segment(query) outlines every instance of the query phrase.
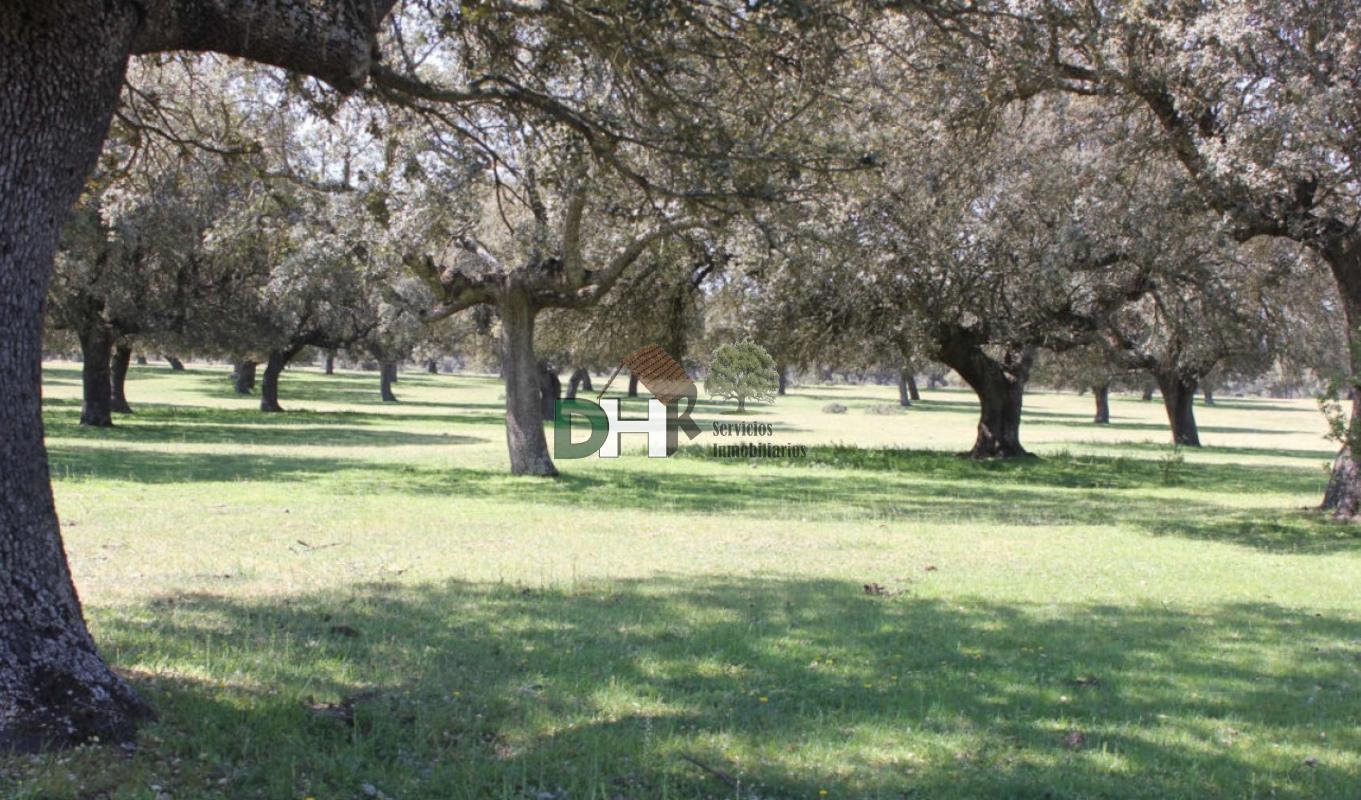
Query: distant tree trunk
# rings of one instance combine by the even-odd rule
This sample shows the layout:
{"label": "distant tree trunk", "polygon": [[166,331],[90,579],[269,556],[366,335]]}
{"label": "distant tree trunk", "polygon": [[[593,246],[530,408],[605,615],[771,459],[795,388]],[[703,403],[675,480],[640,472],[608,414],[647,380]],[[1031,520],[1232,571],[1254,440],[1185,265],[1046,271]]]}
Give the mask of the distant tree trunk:
{"label": "distant tree trunk", "polygon": [[325,355],[324,366],[324,374],[329,375],[334,375],[335,355],[334,351],[327,351]]}
{"label": "distant tree trunk", "polygon": [[1109,383],[1102,383],[1091,387],[1095,401],[1095,414],[1094,423],[1099,424],[1110,424],[1109,393]]}
{"label": "distant tree trunk", "polygon": [[129,414],[134,412],[126,399],[125,384],[132,357],[131,347],[125,344],[119,344],[115,348],[111,364],[111,410],[116,413]]}
{"label": "distant tree trunk", "polygon": [[1206,387],[1203,390],[1204,403],[1208,406],[1213,406],[1215,403],[1213,395],[1213,389]]}
{"label": "distant tree trunk", "polygon": [[501,315],[502,368],[506,387],[506,431],[512,474],[555,477],[559,474],[551,459],[543,426],[539,369],[533,346],[536,309],[528,288],[517,285],[506,286],[499,308]]}
{"label": "distant tree trunk", "polygon": [[256,383],[257,362],[250,360],[236,362],[234,376],[234,392],[241,395],[250,395],[254,388]]}
{"label": "distant tree trunk", "polygon": [[[8,0],[0,4],[0,172],[0,752],[59,748],[94,740],[114,744],[133,740],[136,722],[149,716],[150,710],[100,656],[88,632],[66,560],[50,482],[50,467],[44,442],[41,393],[43,313],[62,226],[97,157],[122,85],[129,45],[139,23],[139,8],[131,3],[89,3],[84,6]],[[103,357],[86,360],[103,374],[92,381],[106,398],[109,391],[109,350],[101,348]]]}
{"label": "distant tree trunk", "polygon": [[737,412],[741,413],[745,411],[745,398],[740,396],[738,398],[738,403]]}
{"label": "distant tree trunk", "polygon": [[438,359],[429,359],[426,363],[426,372],[429,374],[438,374],[439,371],[438,366]]}
{"label": "distant tree trunk", "polygon": [[1155,375],[1170,422],[1174,441],[1179,446],[1201,447],[1197,426],[1193,410],[1193,400],[1197,390],[1197,379],[1172,373],[1159,373]]}
{"label": "distant tree trunk", "polygon": [[1149,402],[1152,400],[1154,392],[1154,387],[1144,387],[1141,397],[1141,400],[1145,402]]}
{"label": "distant tree trunk", "polygon": [[939,350],[941,361],[956,371],[975,392],[980,404],[980,417],[976,440],[968,456],[975,459],[1027,457],[1031,455],[1022,447],[1019,438],[1024,389],[1037,352],[1031,346],[1007,352],[1003,361],[999,362],[988,355],[969,332],[961,332],[946,336]]}
{"label": "distant tree trunk", "polygon": [[289,347],[284,349],[277,349],[270,352],[263,377],[260,407],[261,412],[275,413],[284,411],[278,401],[279,378],[282,372],[302,348]]}
{"label": "distant tree trunk", "polygon": [[562,388],[560,378],[556,370],[551,365],[545,364],[540,369],[541,414],[544,421],[553,421],[555,416],[555,402],[562,398]]}
{"label": "distant tree trunk", "polygon": [[392,390],[392,385],[395,381],[397,370],[397,362],[389,360],[380,362],[380,388],[381,398],[383,402],[397,402],[398,400]]}
{"label": "distant tree trunk", "polygon": [[630,377],[628,389],[628,397],[638,397],[638,380],[637,376],[631,374]]}
{"label": "distant tree trunk", "polygon": [[912,399],[910,395],[909,387],[908,383],[911,378],[910,370],[905,368],[899,371],[898,382],[899,402],[901,407],[910,407]]}
{"label": "distant tree trunk", "polygon": [[566,397],[568,399],[576,399],[577,392],[579,388],[585,391],[593,391],[589,371],[584,368],[579,367],[573,371],[570,377]]}
{"label": "distant tree trunk", "polygon": [[915,371],[909,370],[906,376],[907,385],[910,401],[916,402],[921,400],[921,396],[915,378]]}
{"label": "distant tree trunk", "polygon": [[786,391],[788,379],[787,367],[781,366],[778,370],[778,384],[777,395],[782,396],[786,394]]}
{"label": "distant tree trunk", "polygon": [[173,371],[184,371],[185,367],[182,361],[173,355],[164,355],[163,357],[167,362]]}
{"label": "distant tree trunk", "polygon": [[148,366],[148,361],[145,355],[137,355],[136,358],[136,364],[139,366]]}
{"label": "distant tree trunk", "polygon": [[89,326],[78,333],[82,356],[83,400],[79,425],[94,427],[112,427],[112,387],[111,360],[115,337],[112,331],[102,323]]}

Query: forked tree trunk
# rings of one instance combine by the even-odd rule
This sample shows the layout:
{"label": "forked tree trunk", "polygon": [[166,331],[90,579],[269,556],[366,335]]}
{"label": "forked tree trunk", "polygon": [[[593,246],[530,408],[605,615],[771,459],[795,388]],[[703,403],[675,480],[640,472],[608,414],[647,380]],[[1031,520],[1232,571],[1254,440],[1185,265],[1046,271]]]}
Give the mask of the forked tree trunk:
{"label": "forked tree trunk", "polygon": [[1005,362],[999,362],[987,355],[979,344],[961,337],[946,342],[940,349],[941,360],[957,372],[975,392],[980,404],[980,417],[975,443],[967,455],[974,459],[1027,457],[1031,455],[1022,446],[1019,439],[1024,390],[1035,358],[1035,349],[1028,347],[1008,353]]}
{"label": "forked tree trunk", "polygon": [[566,394],[566,399],[576,399],[578,389],[586,391],[593,391],[590,375],[588,370],[580,367],[573,371],[570,377],[568,387]]}
{"label": "forked tree trunk", "polygon": [[630,374],[627,397],[638,397],[638,380],[637,376]]}
{"label": "forked tree trunk", "polygon": [[136,721],[150,716],[150,710],[100,657],[88,632],[66,561],[50,484],[41,405],[43,314],[52,266],[63,222],[96,158],[119,95],[129,44],[137,19],[137,7],[129,3],[90,3],[87,8],[32,0],[0,2],[0,185],[0,752],[66,746],[94,739],[112,743],[132,741]]}
{"label": "forked tree trunk", "polygon": [[787,381],[787,368],[782,366],[777,370],[778,378],[778,382],[777,395],[782,396],[786,395]]}
{"label": "forked tree trunk", "polygon": [[916,402],[921,400],[919,389],[915,379],[915,373],[909,369],[906,377],[908,392],[910,401]]}
{"label": "forked tree trunk", "polygon": [[260,408],[262,412],[276,413],[284,410],[280,405],[278,399],[279,380],[282,372],[299,350],[292,348],[272,350],[269,355],[261,384],[261,395]]}
{"label": "forked tree trunk", "polygon": [[173,371],[183,371],[185,368],[181,360],[174,356],[170,355],[164,355],[163,357],[167,362]]}
{"label": "forked tree trunk", "polygon": [[1200,447],[1198,431],[1193,409],[1193,402],[1198,386],[1198,379],[1174,374],[1159,373],[1155,375],[1159,390],[1162,395],[1171,427],[1174,443],[1181,446]]}
{"label": "forked tree trunk", "polygon": [[234,376],[234,392],[242,395],[249,395],[254,389],[256,382],[257,362],[248,360],[236,362]]}
{"label": "forked tree trunk", "polygon": [[1110,424],[1109,391],[1109,383],[1103,383],[1092,387],[1093,396],[1095,400],[1095,412],[1094,423],[1099,424]]}
{"label": "forked tree trunk", "polygon": [[397,365],[397,361],[380,361],[380,391],[382,402],[399,402],[392,390],[392,384],[396,381]]}
{"label": "forked tree trunk", "polygon": [[562,385],[557,371],[548,364],[544,364],[540,370],[541,416],[544,421],[553,421],[555,417],[555,402],[562,398]]}
{"label": "forked tree trunk", "polygon": [[559,474],[551,460],[543,425],[539,377],[540,371],[533,347],[535,318],[537,310],[527,288],[512,283],[506,290],[499,307],[501,314],[502,366],[506,391],[506,432],[512,474],[555,477]]}
{"label": "forked tree trunk", "polygon": [[901,407],[910,407],[912,399],[910,395],[908,382],[912,378],[909,369],[903,369],[899,371],[898,384],[899,402]]}
{"label": "forked tree trunk", "polygon": [[127,375],[131,365],[132,353],[131,347],[125,344],[116,345],[111,365],[111,408],[116,413],[129,414],[134,412],[126,398],[125,384]]}
{"label": "forked tree trunk", "polygon": [[112,331],[102,324],[95,324],[79,332],[78,337],[82,353],[82,373],[83,395],[80,425],[94,427],[112,427],[112,388],[111,361],[115,337]]}

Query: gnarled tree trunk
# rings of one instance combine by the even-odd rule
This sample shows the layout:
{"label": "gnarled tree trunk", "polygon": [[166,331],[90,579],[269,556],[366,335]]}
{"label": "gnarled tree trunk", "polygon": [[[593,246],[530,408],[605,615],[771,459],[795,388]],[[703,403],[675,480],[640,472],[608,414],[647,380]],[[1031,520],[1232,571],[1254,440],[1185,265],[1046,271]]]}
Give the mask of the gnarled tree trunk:
{"label": "gnarled tree trunk", "polygon": [[1014,458],[1031,456],[1020,444],[1019,437],[1024,391],[1035,356],[1035,348],[1027,347],[1008,351],[1003,362],[994,360],[966,334],[948,338],[939,348],[940,360],[956,371],[975,392],[980,404],[980,418],[975,443],[967,455],[972,458]]}
{"label": "gnarled tree trunk", "polygon": [[[136,721],[149,715],[149,709],[100,657],[88,632],[66,561],[50,484],[41,408],[43,314],[51,270],[63,222],[96,158],[119,95],[129,45],[137,20],[137,7],[129,3],[53,3],[42,0],[11,0],[0,4],[0,612],[0,751],[69,745],[97,738],[105,742],[131,741]],[[110,391],[106,372],[102,391]],[[108,350],[101,360],[107,371]]]}
{"label": "gnarled tree trunk", "polygon": [[1095,412],[1094,423],[1099,424],[1110,424],[1109,391],[1109,383],[1103,383],[1092,387],[1093,396],[1095,401]]}
{"label": "gnarled tree trunk", "polygon": [[386,360],[380,362],[380,391],[382,402],[399,402],[392,390],[392,384],[396,381],[397,367],[397,361]]}
{"label": "gnarled tree trunk", "polygon": [[82,353],[82,373],[83,395],[80,425],[95,427],[112,427],[112,390],[111,359],[116,336],[105,324],[94,324],[79,331],[78,337]]}
{"label": "gnarled tree trunk", "polygon": [[507,287],[499,308],[501,315],[502,366],[506,390],[506,429],[512,474],[555,477],[559,474],[551,459],[543,426],[539,367],[533,348],[535,318],[537,311],[528,289],[513,280]]}
{"label": "gnarled tree trunk", "polygon": [[126,378],[131,365],[132,353],[131,347],[125,344],[120,344],[115,347],[111,367],[111,408],[115,413],[130,414],[133,410],[127,400],[125,388]]}
{"label": "gnarled tree trunk", "polygon": [[1160,372],[1155,374],[1168,416],[1172,431],[1174,443],[1181,446],[1200,447],[1198,431],[1193,409],[1193,402],[1198,386],[1197,378],[1177,374]]}

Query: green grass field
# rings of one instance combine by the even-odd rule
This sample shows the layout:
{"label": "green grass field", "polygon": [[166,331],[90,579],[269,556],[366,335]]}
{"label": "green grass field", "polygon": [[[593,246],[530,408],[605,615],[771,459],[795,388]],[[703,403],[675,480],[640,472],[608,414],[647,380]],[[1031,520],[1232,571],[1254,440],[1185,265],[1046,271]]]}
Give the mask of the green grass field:
{"label": "green grass field", "polygon": [[[377,374],[290,371],[282,384],[283,415],[263,415],[231,392],[225,369],[133,368],[127,391],[138,412],[110,430],[79,429],[79,369],[66,363],[46,369],[49,450],[66,545],[91,627],[105,654],[160,711],[131,755],[97,747],[0,761],[0,796],[19,798],[600,798],[1065,798],[1358,797],[1361,789],[1361,533],[1316,515],[1332,450],[1314,402],[1225,398],[1198,411],[1204,451],[1172,451],[1161,404],[1115,397],[1112,426],[1091,425],[1090,397],[1029,395],[1022,441],[1044,458],[1022,463],[973,463],[953,457],[972,443],[976,407],[966,391],[936,390],[902,414],[865,413],[897,397],[893,386],[807,386],[759,410],[776,434],[758,441],[808,445],[806,460],[713,459],[711,425],[727,407],[700,402],[697,445],[670,459],[645,459],[638,435],[621,458],[559,461],[560,481],[508,477],[499,383],[488,377],[403,374],[396,405],[377,402]],[[850,407],[845,415],[820,413],[833,399]]]}

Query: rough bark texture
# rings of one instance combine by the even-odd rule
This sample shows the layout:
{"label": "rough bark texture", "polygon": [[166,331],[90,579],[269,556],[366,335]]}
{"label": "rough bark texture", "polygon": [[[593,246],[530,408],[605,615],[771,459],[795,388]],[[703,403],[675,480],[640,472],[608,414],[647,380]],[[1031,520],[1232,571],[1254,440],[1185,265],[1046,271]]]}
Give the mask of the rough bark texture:
{"label": "rough bark texture", "polygon": [[261,384],[261,393],[260,408],[262,412],[276,413],[284,410],[280,405],[278,399],[279,380],[283,370],[297,353],[297,349],[290,348],[272,350],[269,355]]}
{"label": "rough bark texture", "polygon": [[1169,419],[1175,444],[1184,446],[1201,447],[1198,435],[1198,430],[1193,409],[1193,402],[1198,386],[1198,379],[1181,375],[1160,373],[1155,375]]}
{"label": "rough bark texture", "polygon": [[553,421],[555,417],[555,401],[562,399],[562,386],[560,378],[555,368],[548,364],[543,364],[540,370],[540,381],[541,413],[543,421]]}
{"label": "rough bark texture", "polygon": [[1024,389],[1035,358],[1035,348],[1027,347],[1008,352],[1002,361],[994,360],[966,333],[942,336],[940,340],[945,342],[939,349],[940,360],[956,371],[975,392],[980,404],[980,419],[975,443],[967,455],[972,458],[1014,458],[1031,456],[1020,444],[1019,437]]}
{"label": "rough bark texture", "polygon": [[393,392],[392,385],[396,380],[397,370],[397,363],[394,361],[384,361],[380,363],[380,388],[381,398],[383,402],[398,402],[397,398]]}
{"label": "rough bark texture", "polygon": [[164,355],[163,357],[167,362],[173,371],[183,371],[185,368],[181,360],[172,355]]}
{"label": "rough bark texture", "polygon": [[105,742],[131,741],[136,723],[151,712],[102,659],[88,633],[66,561],[50,485],[41,411],[41,360],[45,298],[63,222],[97,156],[119,93],[138,10],[132,3],[52,3],[45,0],[10,0],[0,4],[0,751],[71,745],[96,737]]}
{"label": "rough bark texture", "polygon": [[234,374],[234,390],[236,394],[248,395],[253,391],[256,381],[257,361],[241,361],[236,363]]}
{"label": "rough bark texture", "polygon": [[[1337,234],[1318,250],[1330,267],[1342,298],[1347,325],[1349,349],[1351,353],[1351,395],[1353,399],[1349,429],[1356,430],[1361,410],[1356,398],[1361,397],[1361,344],[1356,333],[1361,322],[1361,232],[1349,229],[1344,233]],[[1323,510],[1332,512],[1335,519],[1345,521],[1361,519],[1361,468],[1355,458],[1355,442],[1343,447],[1335,461],[1322,506]]]}
{"label": "rough bark texture", "polygon": [[1093,396],[1095,401],[1095,412],[1094,423],[1099,424],[1110,424],[1109,391],[1109,384],[1101,384],[1092,387]]}
{"label": "rough bark texture", "polygon": [[901,407],[910,407],[912,399],[910,395],[908,383],[911,378],[910,370],[904,369],[899,372],[898,383],[899,402]]}
{"label": "rough bark texture", "polygon": [[540,371],[533,349],[534,326],[537,310],[527,288],[509,284],[500,305],[502,361],[506,391],[506,432],[512,474],[555,477],[559,474],[551,459],[544,430],[541,406]]}
{"label": "rough bark texture", "polygon": [[82,375],[83,389],[80,425],[94,427],[112,427],[112,388],[111,361],[115,336],[105,325],[95,324],[81,330],[78,334],[82,355]]}
{"label": "rough bark texture", "polygon": [[114,413],[131,414],[133,410],[127,400],[126,395],[126,379],[132,360],[132,348],[124,343],[115,347],[110,369],[111,387],[111,407]]}

